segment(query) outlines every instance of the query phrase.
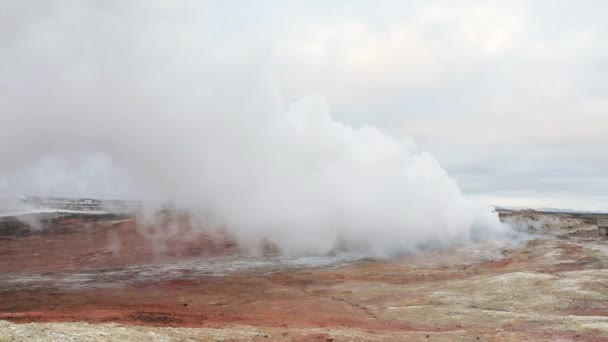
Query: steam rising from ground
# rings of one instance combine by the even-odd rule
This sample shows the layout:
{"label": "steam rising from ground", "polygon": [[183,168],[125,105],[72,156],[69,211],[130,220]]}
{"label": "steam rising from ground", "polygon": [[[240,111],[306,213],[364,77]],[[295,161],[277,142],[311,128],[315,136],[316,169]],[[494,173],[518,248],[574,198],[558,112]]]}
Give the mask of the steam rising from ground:
{"label": "steam rising from ground", "polygon": [[133,177],[143,198],[155,204],[170,199],[178,206],[190,209],[210,225],[225,227],[245,243],[255,245],[265,238],[278,244],[287,254],[324,253],[338,247],[379,255],[463,242],[499,234],[505,230],[490,207],[470,202],[432,156],[419,150],[410,140],[393,138],[372,127],[353,128],[332,119],[323,96],[311,96],[286,105],[274,83],[264,53],[253,53],[234,47],[215,46],[207,36],[205,12],[197,2],[184,6],[187,2],[105,2],[68,1],[51,4],[14,4],[1,16],[0,99],[0,170],[14,171],[49,155],[64,153],[106,153]]}

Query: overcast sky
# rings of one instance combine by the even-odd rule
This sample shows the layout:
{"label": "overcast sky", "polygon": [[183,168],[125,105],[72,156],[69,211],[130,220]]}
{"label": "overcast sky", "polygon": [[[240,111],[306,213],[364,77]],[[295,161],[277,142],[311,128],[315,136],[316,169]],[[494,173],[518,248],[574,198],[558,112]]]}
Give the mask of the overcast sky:
{"label": "overcast sky", "polygon": [[[206,22],[200,34],[214,43],[222,57],[228,59],[246,54],[266,64],[283,97],[289,102],[311,94],[323,95],[327,99],[332,117],[351,126],[375,126],[398,138],[411,137],[420,149],[432,153],[469,196],[497,205],[549,207],[608,210],[608,20],[608,1],[337,1],[209,1],[211,2],[199,13],[187,13]],[[60,162],[64,167],[55,168],[56,160],[45,158],[25,171],[15,172],[0,180],[0,190],[46,173],[45,182],[20,191],[36,191],[36,186],[58,189],[71,182],[76,195],[99,194],[106,196],[129,196],[127,179],[107,155],[70,157]],[[115,187],[92,190],[86,185],[100,177]],[[4,25],[0,38],[9,36],[19,21],[17,17],[12,26]],[[179,7],[180,1],[174,1],[172,7]]]}
{"label": "overcast sky", "polygon": [[264,45],[273,58],[276,72],[286,96],[294,99],[311,91],[327,95],[334,117],[353,125],[371,124],[398,136],[411,136],[422,149],[432,152],[468,194],[496,204],[586,208],[608,210],[608,47],[608,3],[604,1],[310,1],[297,3],[286,1],[213,2],[209,13],[214,23],[214,36],[227,44]]}

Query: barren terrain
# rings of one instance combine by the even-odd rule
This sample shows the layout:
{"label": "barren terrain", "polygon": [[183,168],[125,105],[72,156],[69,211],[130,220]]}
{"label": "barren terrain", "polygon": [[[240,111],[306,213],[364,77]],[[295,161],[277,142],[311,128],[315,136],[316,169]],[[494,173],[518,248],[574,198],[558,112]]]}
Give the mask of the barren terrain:
{"label": "barren terrain", "polygon": [[315,258],[289,258],[280,256],[272,246],[266,246],[264,254],[256,256],[242,249],[224,233],[200,230],[184,216],[153,226],[135,223],[135,219],[111,216],[55,215],[35,218],[37,230],[27,228],[33,218],[2,219],[0,233],[0,341],[76,340],[95,341],[140,341],[144,340],[211,341],[298,341],[491,340],[566,340],[593,341],[608,340],[608,239],[598,236],[594,222],[580,217],[527,211],[503,214],[502,220],[512,223],[522,233],[521,237],[507,241],[486,241],[472,245],[426,251],[389,260],[373,260],[341,253]]}

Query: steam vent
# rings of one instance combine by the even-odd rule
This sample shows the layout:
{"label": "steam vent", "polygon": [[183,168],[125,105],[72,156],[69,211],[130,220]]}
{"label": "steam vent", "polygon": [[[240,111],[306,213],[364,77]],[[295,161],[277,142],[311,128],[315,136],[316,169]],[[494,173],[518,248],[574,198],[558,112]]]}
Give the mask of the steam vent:
{"label": "steam vent", "polygon": [[113,341],[215,342],[506,341],[608,341],[608,22],[608,0],[575,1],[399,0],[374,1],[186,0],[0,0],[0,342]]}

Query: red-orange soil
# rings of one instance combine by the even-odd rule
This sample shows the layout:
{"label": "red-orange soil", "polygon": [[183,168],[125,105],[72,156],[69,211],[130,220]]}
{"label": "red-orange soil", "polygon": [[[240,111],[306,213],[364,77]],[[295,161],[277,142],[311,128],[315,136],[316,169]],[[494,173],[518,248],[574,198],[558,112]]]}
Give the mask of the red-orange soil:
{"label": "red-orange soil", "polygon": [[[235,257],[244,253],[233,240],[222,233],[198,230],[186,216],[152,226],[130,220],[96,219],[69,217],[57,221],[41,232],[18,235],[5,235],[0,238],[0,319],[18,323],[35,322],[111,322],[150,326],[195,327],[224,327],[236,325],[292,329],[324,327],[335,329],[356,328],[368,333],[389,332],[470,333],[476,337],[498,338],[500,333],[519,333],[513,338],[599,340],[608,337],[608,321],[600,317],[608,315],[608,292],[604,288],[585,272],[606,267],[605,263],[596,252],[597,237],[587,232],[574,232],[560,237],[534,240],[509,247],[478,246],[490,250],[488,257],[466,247],[432,251],[393,260],[361,260],[337,267],[236,269],[220,274],[181,267],[177,271],[167,266],[178,262],[202,263],[206,260],[215,260],[219,268],[237,263],[243,259]],[[583,317],[583,324],[570,316]]]}

